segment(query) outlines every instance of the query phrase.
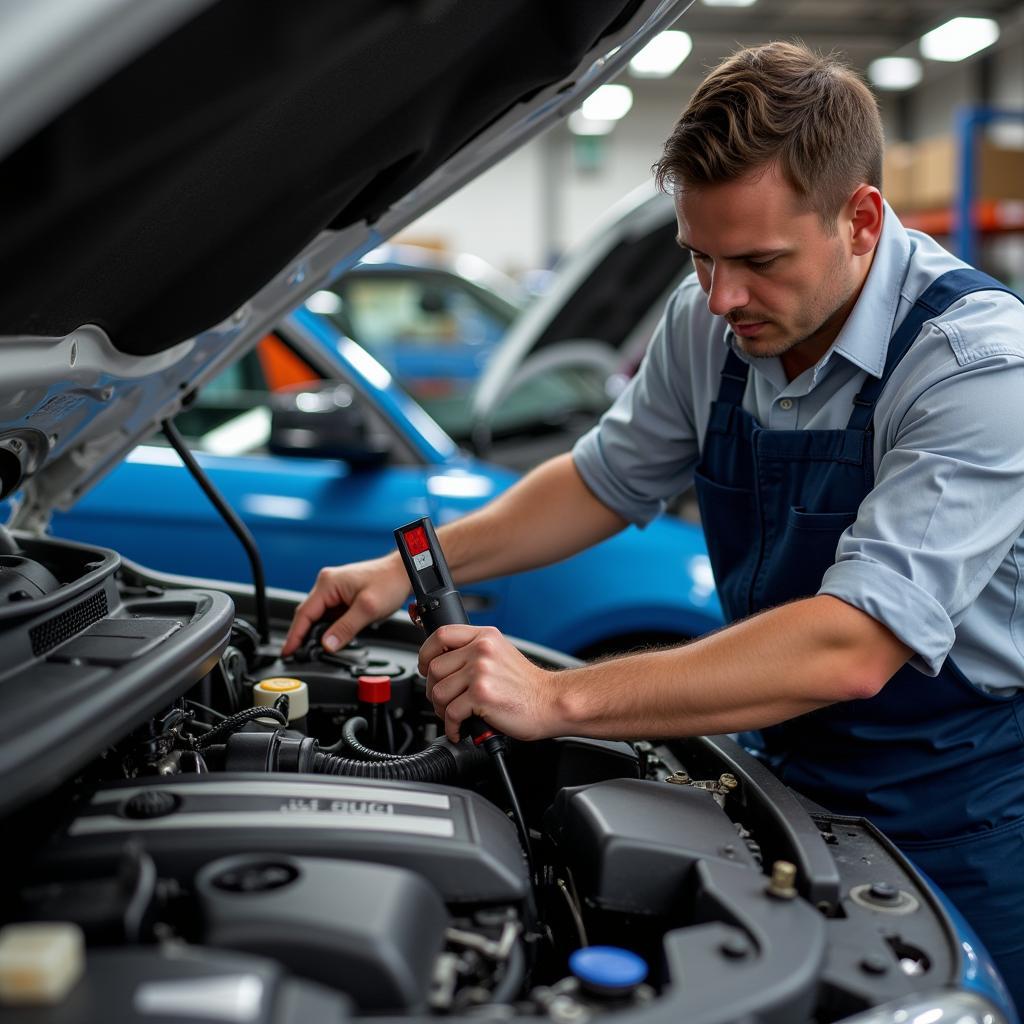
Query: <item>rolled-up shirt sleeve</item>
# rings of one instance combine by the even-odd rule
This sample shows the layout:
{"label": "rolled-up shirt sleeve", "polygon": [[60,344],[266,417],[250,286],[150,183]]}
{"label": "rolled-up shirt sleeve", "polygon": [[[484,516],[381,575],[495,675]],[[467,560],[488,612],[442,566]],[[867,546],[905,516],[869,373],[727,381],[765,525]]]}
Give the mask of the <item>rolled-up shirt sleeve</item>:
{"label": "rolled-up shirt sleeve", "polygon": [[874,487],[860,505],[855,522],[840,538],[835,564],[825,573],[819,593],[834,595],[879,620],[915,653],[910,664],[931,675],[937,674],[955,642],[955,629],[1016,542],[1024,525],[1024,360],[1016,352],[991,352],[963,365],[956,362],[912,384],[914,395],[892,423],[890,443],[876,470]]}
{"label": "rolled-up shirt sleeve", "polygon": [[691,369],[685,357],[686,346],[680,343],[679,333],[691,329],[681,301],[682,288],[673,294],[636,376],[594,428],[578,440],[573,450],[573,460],[584,482],[600,501],[628,521],[643,527],[663,511],[667,500],[685,490],[690,484],[698,453],[689,380]]}

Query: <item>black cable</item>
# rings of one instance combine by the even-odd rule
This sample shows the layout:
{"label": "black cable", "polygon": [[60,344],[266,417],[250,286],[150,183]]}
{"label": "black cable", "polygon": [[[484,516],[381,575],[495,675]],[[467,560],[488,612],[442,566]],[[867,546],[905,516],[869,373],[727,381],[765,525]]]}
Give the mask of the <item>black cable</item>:
{"label": "black cable", "polygon": [[228,716],[206,705],[191,699],[186,699],[186,704],[188,704],[212,715],[219,720],[225,720]]}
{"label": "black cable", "polygon": [[164,434],[192,476],[241,543],[250,561],[254,584],[258,630],[262,643],[269,643],[270,637],[268,605],[264,567],[252,534],[244,523],[230,507],[214,486],[192,455],[172,420],[166,418],[161,425]]}
{"label": "black cable", "polygon": [[240,711],[216,725],[208,732],[194,741],[195,749],[200,750],[204,749],[213,743],[237,731],[249,722],[258,718],[274,718],[282,728],[287,726],[287,716],[282,711],[275,707],[253,706]]}
{"label": "black cable", "polygon": [[512,813],[514,822],[517,829],[531,878],[533,878],[533,869],[529,835],[519,802],[512,783],[505,758],[505,751],[496,746],[489,751],[496,767],[498,775],[505,789]]}

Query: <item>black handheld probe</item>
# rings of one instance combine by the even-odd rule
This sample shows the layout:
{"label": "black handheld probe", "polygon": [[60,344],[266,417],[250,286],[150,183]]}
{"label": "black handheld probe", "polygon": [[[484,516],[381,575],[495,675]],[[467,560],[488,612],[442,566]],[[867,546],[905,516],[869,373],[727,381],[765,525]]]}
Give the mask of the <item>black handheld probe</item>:
{"label": "black handheld probe", "polygon": [[[470,623],[459,593],[455,588],[446,561],[429,517],[424,517],[395,530],[396,542],[412,586],[415,602],[409,611],[429,636],[442,625]],[[476,715],[462,722],[462,735],[471,735],[475,745],[482,746],[490,754],[506,793],[531,875],[533,871],[528,832],[505,760],[505,737]]]}
{"label": "black handheld probe", "polygon": [[[455,588],[446,561],[429,517],[424,517],[394,531],[398,548],[411,583],[415,600],[410,612],[421,625],[428,636],[441,626],[448,624],[470,624],[459,593]],[[491,753],[495,752],[490,748],[501,746],[503,737],[477,716],[472,716],[462,724],[462,735],[471,735],[475,745],[484,747]]]}

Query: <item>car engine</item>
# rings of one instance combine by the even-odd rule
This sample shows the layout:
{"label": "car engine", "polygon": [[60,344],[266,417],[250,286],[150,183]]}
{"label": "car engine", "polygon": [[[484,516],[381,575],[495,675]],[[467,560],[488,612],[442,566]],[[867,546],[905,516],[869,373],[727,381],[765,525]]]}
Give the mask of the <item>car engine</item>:
{"label": "car engine", "polygon": [[[415,665],[422,633],[408,621],[386,620],[334,655],[319,644],[323,623],[292,658],[277,655],[298,596],[272,593],[269,638],[260,638],[251,589],[154,576],[107,551],[45,538],[10,536],[0,557],[0,680],[6,697],[0,749],[8,873],[1,920],[10,927],[60,928],[83,965],[65,993],[49,1000],[2,999],[0,1021],[337,1021],[359,1017],[534,1017],[575,1024],[612,1012],[680,1023],[869,1020],[872,1006],[959,984],[965,957],[941,902],[892,845],[864,819],[837,817],[802,800],[726,736],[660,743],[566,738],[508,747],[508,765],[525,821],[517,831],[503,788],[482,750],[443,739]],[[525,654],[551,667],[570,667],[570,660],[524,643]]]}

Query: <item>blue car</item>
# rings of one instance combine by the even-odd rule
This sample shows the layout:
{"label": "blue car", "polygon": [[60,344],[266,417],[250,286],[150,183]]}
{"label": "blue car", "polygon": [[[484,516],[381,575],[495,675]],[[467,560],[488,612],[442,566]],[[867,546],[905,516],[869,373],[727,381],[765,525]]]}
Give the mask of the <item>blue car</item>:
{"label": "blue car", "polygon": [[[327,652],[313,634],[293,658],[278,655],[301,594],[252,585],[241,552],[157,432],[162,426],[184,458],[171,419],[259,540],[273,582],[305,590],[319,565],[392,549],[391,528],[427,512],[439,523],[478,505],[516,477],[472,460],[345,330],[303,304],[442,199],[565,116],[686,10],[689,0],[551,0],[262,4],[237,0],[143,4],[120,0],[8,0],[0,5],[0,163],[4,216],[0,244],[0,497],[12,505],[0,533],[0,812],[6,869],[0,923],[0,1024],[93,1024],[478,1021],[645,1024],[1019,1024],[987,954],[929,884],[871,823],[809,805],[725,736],[615,742],[570,736],[509,745],[506,759],[442,738],[416,662],[424,632],[400,615],[370,627],[343,651]],[[576,653],[694,634],[719,621],[709,568],[695,528],[663,520],[562,565],[471,590],[471,614]],[[532,365],[488,361],[496,379],[469,414],[477,456],[520,428],[561,444],[607,398],[607,371],[620,368],[603,309],[626,313],[621,265],[600,303],[553,327]],[[552,670],[577,664],[549,647],[518,641],[523,653]],[[644,285],[667,287],[644,260]]]}
{"label": "blue car", "polygon": [[[254,532],[272,586],[308,590],[320,566],[374,557],[392,549],[394,526],[428,514],[440,525],[477,508],[518,479],[515,472],[470,458],[398,387],[386,369],[327,318],[301,306],[279,328],[202,390],[176,421],[207,473]],[[597,547],[551,567],[467,587],[464,596],[473,621],[582,656],[693,637],[719,625],[723,621],[700,528],[664,516],[642,531],[632,527]],[[244,554],[170,448],[154,440],[133,450],[119,466],[68,511],[54,513],[53,532],[66,538],[113,547],[134,561],[172,572],[242,581],[251,575]],[[538,404],[550,412],[597,401],[592,382],[574,371],[529,388],[519,412],[510,408],[506,416],[524,418]],[[166,541],[171,536],[185,539],[172,548]]]}
{"label": "blue car", "polygon": [[328,317],[338,328],[372,354],[415,399],[428,406],[467,393],[527,299],[520,286],[478,257],[467,254],[448,254],[415,245],[388,244],[371,251],[327,287],[313,294],[306,302],[307,309]]}

